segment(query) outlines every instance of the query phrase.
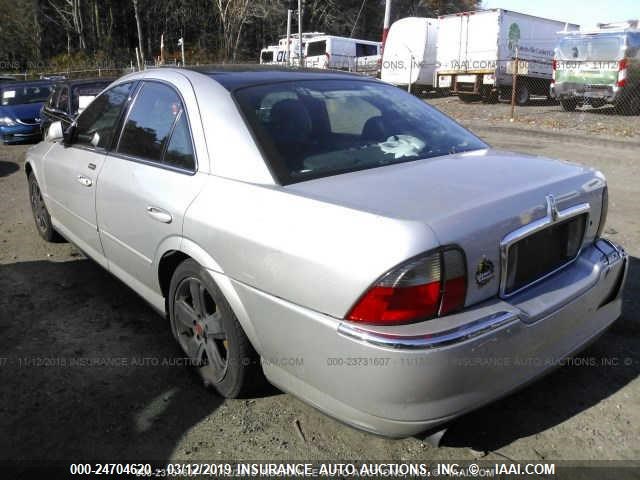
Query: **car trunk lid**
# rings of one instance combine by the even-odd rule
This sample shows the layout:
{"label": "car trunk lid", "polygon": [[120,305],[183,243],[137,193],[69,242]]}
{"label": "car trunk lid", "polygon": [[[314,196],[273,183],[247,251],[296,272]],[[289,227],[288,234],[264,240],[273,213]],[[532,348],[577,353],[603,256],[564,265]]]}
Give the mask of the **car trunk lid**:
{"label": "car trunk lid", "polygon": [[594,170],[577,165],[534,156],[504,152],[489,149],[393,165],[313,180],[290,185],[285,188],[298,194],[400,220],[422,223],[434,232],[441,245],[458,245],[464,250],[467,260],[468,279],[467,306],[498,294],[500,285],[500,243],[510,233],[547,215],[547,195],[553,195],[560,210],[584,203],[590,204],[592,224],[588,225],[584,242],[592,240],[597,230],[601,204],[601,192],[605,182]]}

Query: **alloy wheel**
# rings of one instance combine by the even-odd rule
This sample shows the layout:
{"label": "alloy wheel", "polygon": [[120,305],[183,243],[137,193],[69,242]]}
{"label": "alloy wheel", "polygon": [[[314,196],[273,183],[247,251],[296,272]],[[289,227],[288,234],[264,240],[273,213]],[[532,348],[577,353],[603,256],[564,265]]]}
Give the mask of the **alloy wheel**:
{"label": "alloy wheel", "polygon": [[46,207],[43,200],[41,192],[38,185],[36,181],[31,181],[31,194],[30,196],[31,204],[37,227],[41,232],[45,232],[47,228],[46,213]]}
{"label": "alloy wheel", "polygon": [[189,277],[182,280],[178,286],[174,298],[174,313],[176,336],[180,345],[193,364],[198,367],[205,384],[217,384],[224,378],[228,367],[228,339],[223,327],[222,314],[201,280],[195,277]]}

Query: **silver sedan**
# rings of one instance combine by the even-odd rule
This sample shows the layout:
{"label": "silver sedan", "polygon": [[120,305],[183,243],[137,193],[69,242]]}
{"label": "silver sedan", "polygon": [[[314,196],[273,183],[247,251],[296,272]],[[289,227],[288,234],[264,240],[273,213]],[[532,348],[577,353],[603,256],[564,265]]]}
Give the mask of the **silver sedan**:
{"label": "silver sedan", "polygon": [[607,208],[607,189],[604,175],[590,168],[540,157],[497,151],[426,103],[382,82],[348,74],[298,70],[225,68],[208,70],[156,69],[121,77],[96,98],[65,133],[57,122],[50,127],[46,140],[28,151],[26,165],[34,219],[43,239],[66,238],[142,296],[169,321],[174,337],[206,383],[226,397],[235,397],[256,385],[262,374],[275,385],[352,426],[389,436],[406,436],[432,428],[506,394],[540,376],[602,333],[621,314],[621,297],[628,261],[623,249],[602,237]]}

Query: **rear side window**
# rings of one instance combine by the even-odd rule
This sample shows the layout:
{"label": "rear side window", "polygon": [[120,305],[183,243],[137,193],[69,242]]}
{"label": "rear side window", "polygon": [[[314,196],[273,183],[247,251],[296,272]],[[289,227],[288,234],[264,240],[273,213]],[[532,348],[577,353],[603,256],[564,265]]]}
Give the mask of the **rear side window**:
{"label": "rear side window", "polygon": [[326,41],[318,41],[316,42],[309,42],[307,50],[307,56],[318,56],[326,54]]}
{"label": "rear side window", "polygon": [[195,163],[193,147],[185,112],[183,110],[179,115],[166,151],[163,162],[167,165],[188,170],[195,170]]}
{"label": "rear side window", "polygon": [[149,82],[144,84],[135,101],[127,118],[117,150],[121,154],[180,168],[194,169],[194,162],[193,149],[186,116],[180,97],[171,87],[160,83]]}
{"label": "rear side window", "polygon": [[73,144],[88,147],[108,148],[111,144],[122,110],[128,99],[134,83],[126,83],[115,86],[96,98],[78,118]]}

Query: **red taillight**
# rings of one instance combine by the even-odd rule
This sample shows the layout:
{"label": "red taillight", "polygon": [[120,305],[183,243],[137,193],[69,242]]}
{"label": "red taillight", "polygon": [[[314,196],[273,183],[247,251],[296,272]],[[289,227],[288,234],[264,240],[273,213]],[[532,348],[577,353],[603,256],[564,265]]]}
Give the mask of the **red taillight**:
{"label": "red taillight", "polygon": [[618,66],[618,77],[617,84],[615,84],[619,87],[622,87],[626,85],[627,81],[627,73],[628,61],[625,57],[624,59],[620,60]]}
{"label": "red taillight", "polygon": [[347,315],[348,320],[365,323],[380,324],[404,324],[447,314],[463,307],[466,295],[466,266],[462,252],[456,249],[448,249],[417,257],[400,265],[384,275],[365,293]]}
{"label": "red taillight", "polygon": [[552,61],[552,69],[553,71],[557,70],[557,61],[558,60],[554,59]]}

